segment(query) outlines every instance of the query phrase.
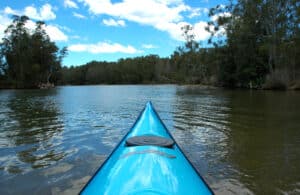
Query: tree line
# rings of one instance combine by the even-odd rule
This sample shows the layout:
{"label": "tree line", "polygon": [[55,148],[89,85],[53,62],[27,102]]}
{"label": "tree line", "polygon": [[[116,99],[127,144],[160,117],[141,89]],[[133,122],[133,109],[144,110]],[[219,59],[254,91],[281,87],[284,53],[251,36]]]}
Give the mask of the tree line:
{"label": "tree line", "polygon": [[[117,62],[112,63],[102,62],[92,62],[79,67],[63,68],[63,75],[69,75],[64,77],[63,84],[85,84],[108,83],[165,83],[198,84],[198,83],[228,87],[257,88],[273,89],[300,88],[300,3],[296,0],[261,0],[249,1],[239,0],[237,1],[229,1],[228,5],[219,5],[214,8],[210,9],[209,16],[216,19],[208,22],[207,29],[211,34],[211,38],[207,41],[214,47],[205,48],[201,47],[192,33],[193,27],[189,25],[182,28],[183,36],[186,41],[184,45],[177,48],[169,58],[160,58],[154,55],[147,56],[130,59],[122,59]],[[75,74],[78,79],[73,77]]]}
{"label": "tree line", "polygon": [[121,59],[115,62],[103,62],[92,61],[81,66],[61,67],[61,60],[67,53],[66,49],[59,50],[49,38],[41,27],[43,23],[37,22],[35,31],[31,34],[24,31],[24,22],[27,18],[19,17],[15,18],[12,24],[6,30],[7,35],[1,46],[1,54],[0,79],[8,81],[19,87],[33,86],[40,82],[52,82],[61,85],[104,84],[166,83],[189,84],[204,84],[228,87],[259,88],[272,89],[300,88],[300,3],[296,0],[259,0],[251,1],[240,0],[236,1],[229,1],[228,6],[220,5],[210,9],[209,16],[213,19],[207,23],[207,31],[211,33],[211,37],[208,41],[210,46],[202,47],[194,38],[192,25],[187,25],[182,28],[182,33],[186,43],[176,48],[169,58],[162,58],[157,55],[152,55]]}
{"label": "tree line", "polygon": [[191,32],[193,27],[187,25],[182,28],[183,36],[186,40],[185,44],[177,48],[169,58],[162,58],[157,55],[150,55],[132,58],[119,59],[117,62],[101,62],[93,61],[81,66],[62,67],[62,79],[60,84],[65,85],[102,84],[153,84],[157,83],[164,84],[203,84],[216,85],[218,84],[217,75],[218,66],[214,58],[215,52],[215,48],[200,48],[200,44],[196,42],[193,34]]}
{"label": "tree line", "polygon": [[[216,79],[212,81],[207,80],[210,78],[216,78],[212,75],[214,71],[212,66],[208,67],[203,64],[199,64],[199,59],[209,59],[207,58],[213,54],[207,55],[212,51],[209,49],[204,49],[199,53],[191,54],[175,52],[171,58],[161,58],[157,55],[150,55],[132,58],[121,59],[116,62],[101,62],[93,61],[80,66],[63,67],[61,71],[62,75],[61,85],[73,85],[96,84],[153,84],[157,83],[164,84],[198,84],[202,83],[209,84],[216,84]],[[186,65],[186,61],[190,61],[190,64]],[[193,62],[197,62],[197,64],[193,64]]]}

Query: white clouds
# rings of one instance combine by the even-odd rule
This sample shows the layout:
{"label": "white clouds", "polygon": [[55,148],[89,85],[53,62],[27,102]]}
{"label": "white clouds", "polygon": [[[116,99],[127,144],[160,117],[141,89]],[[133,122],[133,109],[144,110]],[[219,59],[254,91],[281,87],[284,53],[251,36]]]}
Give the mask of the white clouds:
{"label": "white clouds", "polygon": [[210,36],[211,34],[204,29],[208,26],[207,23],[208,22],[201,21],[199,22],[195,24],[194,24],[193,28],[194,26],[193,32],[194,30],[195,39],[198,40],[202,40],[200,41],[207,40]]}
{"label": "white clouds", "polygon": [[146,49],[152,49],[157,48],[157,46],[150,44],[143,44],[142,47]]}
{"label": "white clouds", "polygon": [[6,7],[3,11],[4,14],[9,15],[25,15],[32,19],[39,20],[54,20],[56,17],[55,13],[52,11],[52,7],[51,5],[47,3],[40,8],[38,10],[36,7],[32,6],[28,6],[23,9],[25,10],[19,11],[20,10],[15,10],[9,7]]}
{"label": "white clouds", "polygon": [[[49,36],[52,41],[66,41],[68,40],[68,36],[63,33],[60,29],[60,27],[53,25],[43,25],[43,29],[44,28],[46,32]],[[25,25],[26,28],[31,32],[33,32],[36,27],[35,22],[31,21],[33,20],[28,20]]]}
{"label": "white clouds", "polygon": [[[189,33],[195,35],[195,41],[203,41],[208,39],[211,35],[210,33],[205,30],[205,29],[208,25],[207,26],[207,22],[203,21],[199,21],[198,23],[192,24],[185,22],[174,23],[170,23],[170,24],[165,26],[165,28],[169,28],[165,30],[168,31],[169,31],[171,36],[174,39],[182,41],[185,41],[182,35],[183,33],[182,29],[181,28],[186,25],[190,25],[194,28]],[[216,35],[219,35],[221,33],[216,33]],[[221,28],[220,30],[222,30]]]}
{"label": "white clouds", "polygon": [[103,21],[103,25],[104,24],[107,26],[115,26],[115,27],[119,26],[124,27],[125,25],[125,21],[123,20],[115,20],[111,18],[109,19],[103,19],[102,23]]}
{"label": "white clouds", "polygon": [[180,35],[182,34],[181,27],[189,23],[184,22],[180,22],[178,23],[164,23],[158,24],[158,29],[160,29],[160,30],[168,32],[173,39],[178,40],[183,40],[183,37]]}
{"label": "white clouds", "polygon": [[9,14],[14,15],[20,15],[20,12],[16,10],[14,10],[11,8],[7,6],[4,10],[3,12],[6,14],[11,15]]}
{"label": "white clouds", "polygon": [[55,13],[52,10],[52,6],[49,4],[44,4],[41,8],[37,9],[36,7],[32,6],[28,6],[23,9],[25,10],[19,11],[20,10],[15,10],[9,7],[6,7],[3,11],[4,14],[9,15],[25,15],[32,19],[39,20],[54,20],[56,17]]}
{"label": "white clouds", "polygon": [[28,16],[29,18],[39,20],[52,20],[56,18],[56,16],[54,12],[52,10],[52,6],[49,4],[45,4],[38,10],[33,6],[28,6],[24,9],[24,13],[23,14]]}
{"label": "white clouds", "polygon": [[[60,28],[56,26],[52,25],[45,25],[44,28],[46,32],[49,36],[52,41],[66,41],[68,40],[68,36],[64,34],[64,32],[60,30]],[[12,22],[11,19],[4,15],[0,17],[0,39],[4,37],[4,31],[11,22]],[[30,20],[26,22],[25,27],[30,31],[28,32],[33,32],[36,26],[34,21]]]}
{"label": "white clouds", "polygon": [[25,15],[32,19],[39,20],[45,20],[43,21],[50,20],[54,20],[56,17],[55,13],[52,10],[52,6],[49,4],[44,4],[41,8],[37,9],[36,7],[32,6],[28,6],[23,9],[25,10],[19,11],[20,10],[15,10],[9,7],[6,7],[3,11],[4,14],[9,15]]}
{"label": "white clouds", "polygon": [[68,48],[69,51],[78,52],[86,52],[94,54],[103,53],[122,53],[131,54],[140,53],[142,52],[138,50],[132,46],[129,45],[125,46],[118,43],[110,43],[104,42],[100,42],[96,44],[78,44],[70,45]]}
{"label": "white clouds", "polygon": [[46,33],[48,34],[51,40],[56,41],[66,41],[68,40],[68,36],[63,33],[59,28],[53,25],[46,25],[45,28]]}
{"label": "white clouds", "polygon": [[[206,14],[208,14],[209,10],[208,8],[193,8],[187,5],[181,0],[138,0],[140,1],[132,0],[124,0],[117,3],[113,3],[109,0],[79,0],[85,4],[84,5],[88,7],[90,12],[96,15],[108,15],[113,17],[117,17],[121,19],[130,21],[145,25],[151,26],[158,30],[168,33],[173,39],[183,41],[182,32],[181,28],[185,25],[192,25],[194,28],[192,33],[195,34],[195,40],[200,41],[209,38],[210,34],[205,30],[206,22],[202,21],[196,22],[194,25],[184,21],[183,13],[187,13],[187,18],[192,18]],[[116,26],[120,25],[116,20],[111,19],[109,20],[103,20],[103,23],[107,25]]]}
{"label": "white clouds", "polygon": [[74,35],[70,37],[73,39],[80,39],[82,38],[78,35]]}
{"label": "white clouds", "polygon": [[[29,6],[25,7],[23,11],[15,10],[9,7],[7,7],[2,11],[0,11],[0,39],[5,36],[3,32],[12,21],[12,19],[8,16],[12,14],[19,15],[26,15],[31,18],[37,20],[52,20],[56,18],[56,16],[52,10],[52,6],[49,4],[45,4],[38,10],[33,6]],[[48,25],[44,25],[44,28],[46,32],[49,36],[52,41],[68,41],[68,37],[61,29],[67,30],[66,27],[61,27],[56,25],[50,24]],[[28,20],[25,25],[25,26],[31,33],[36,28],[35,23],[34,21],[30,20]]]}
{"label": "white clouds", "polygon": [[231,17],[232,14],[229,12],[222,12],[224,13],[220,13],[215,15],[211,17],[212,21],[216,22],[217,21],[219,17]]}
{"label": "white clouds", "polygon": [[97,0],[99,1],[91,0],[81,0],[84,4],[84,5],[88,6],[90,12],[96,15],[100,15],[103,14],[108,15],[126,20],[132,21],[143,25],[147,25],[152,26],[157,29],[161,31],[165,31],[169,33],[173,38],[178,38],[177,33],[174,34],[172,31],[177,28],[178,24],[177,23],[183,20],[181,13],[189,10],[191,8],[184,4],[182,0],[138,0],[140,1],[132,0],[126,0],[117,3],[113,3],[109,0]]}
{"label": "white clouds", "polygon": [[73,8],[78,9],[78,6],[74,1],[70,0],[64,0],[64,6],[67,8]]}
{"label": "white clouds", "polygon": [[80,19],[86,19],[87,17],[81,14],[74,12],[73,11],[73,16]]}
{"label": "white clouds", "polygon": [[[28,20],[25,24],[26,29],[27,27],[27,31],[28,29],[30,33],[34,33],[33,32],[36,27],[35,22],[31,21],[33,20]],[[44,24],[43,27],[45,26]]]}
{"label": "white clouds", "polygon": [[[210,11],[206,8],[197,8],[189,6],[182,0],[120,0],[116,1],[108,0],[64,0],[63,3],[65,8],[72,8],[71,13],[74,17],[81,19],[92,19],[96,17],[87,17],[86,10],[81,9],[80,5],[86,5],[85,9],[88,9],[90,13],[95,16],[100,16],[103,24],[107,26],[124,27],[130,22],[134,22],[144,26],[149,26],[166,33],[173,39],[183,41],[181,26],[188,25],[193,26],[193,33],[197,42],[209,38],[210,34],[205,30],[206,22],[195,19],[202,19],[198,16],[203,16]],[[52,20],[57,19],[54,11],[66,11],[66,9],[55,10],[48,2],[40,7],[36,5],[31,5],[19,10],[8,7],[0,11],[0,17],[2,13],[8,15],[14,14],[21,15],[25,14],[35,20]],[[67,36],[64,32],[70,33],[70,31],[61,26],[52,24],[53,25],[47,25],[47,32],[53,41],[66,41],[73,38]],[[93,51],[99,52],[100,51],[94,48],[108,48],[108,45],[113,45],[107,43],[89,44],[94,47]],[[0,18],[0,25],[0,30],[6,28],[8,18],[5,23],[4,18]],[[144,44],[140,48],[151,49],[155,47],[155,46],[148,44]],[[133,52],[134,47],[130,48],[120,45],[119,44],[119,51],[123,51],[120,48],[125,48]],[[215,16],[210,19],[216,22],[217,16]],[[85,50],[89,52],[93,52],[90,48]],[[83,45],[76,45],[82,48]],[[113,48],[117,48],[115,44]],[[86,20],[87,23],[91,21]],[[86,13],[83,15],[80,13]],[[228,13],[224,13],[225,16]],[[97,20],[91,20],[92,22]],[[74,32],[75,34],[79,32]]]}
{"label": "white clouds", "polygon": [[0,15],[0,42],[2,42],[2,38],[4,37],[4,32],[8,25],[9,25],[11,21],[10,17],[9,19],[6,15]]}
{"label": "white clouds", "polygon": [[209,9],[207,8],[191,8],[190,11],[190,13],[188,17],[190,18],[194,18],[195,17],[204,15],[209,13]]}

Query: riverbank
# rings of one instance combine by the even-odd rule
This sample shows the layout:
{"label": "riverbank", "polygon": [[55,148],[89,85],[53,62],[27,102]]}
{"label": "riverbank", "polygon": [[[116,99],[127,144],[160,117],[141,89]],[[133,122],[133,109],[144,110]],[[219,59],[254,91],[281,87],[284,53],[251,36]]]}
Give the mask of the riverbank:
{"label": "riverbank", "polygon": [[263,86],[262,85],[262,89],[267,90],[300,90],[300,80],[292,81],[294,82],[289,82],[278,79],[270,78],[272,79],[267,79],[267,80]]}
{"label": "riverbank", "polygon": [[[18,88],[14,87],[11,85],[4,85],[0,84],[0,90],[11,89],[51,89],[56,87],[57,86],[79,86],[100,85],[177,85],[191,87],[195,87],[205,89],[217,89],[219,88],[228,89],[228,87],[224,87],[216,85],[197,84],[177,83],[129,83],[123,84],[125,83],[105,84],[106,83],[94,84],[76,84],[72,85],[72,84],[59,85],[55,85],[52,83],[48,84],[41,84],[34,88]],[[260,90],[270,90],[279,91],[277,90],[283,91],[292,90],[296,91],[300,90],[300,82],[294,82],[287,86],[280,83],[278,83],[266,84],[259,88],[257,87],[251,87],[247,88],[243,87],[232,87],[229,89],[239,89]]]}
{"label": "riverbank", "polygon": [[0,85],[0,90],[3,89],[50,89],[55,87],[54,83],[39,83],[38,85],[29,87],[17,87],[13,84],[8,82],[3,81],[3,83],[1,80]]}

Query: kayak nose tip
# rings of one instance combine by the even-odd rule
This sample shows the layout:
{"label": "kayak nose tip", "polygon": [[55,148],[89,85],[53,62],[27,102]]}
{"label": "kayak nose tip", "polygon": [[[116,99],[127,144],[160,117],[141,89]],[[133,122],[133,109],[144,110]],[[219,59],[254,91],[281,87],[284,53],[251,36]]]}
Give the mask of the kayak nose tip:
{"label": "kayak nose tip", "polygon": [[152,110],[153,108],[152,102],[150,101],[149,101],[146,103],[145,110]]}
{"label": "kayak nose tip", "polygon": [[146,107],[152,107],[153,106],[151,101],[149,101],[146,103]]}

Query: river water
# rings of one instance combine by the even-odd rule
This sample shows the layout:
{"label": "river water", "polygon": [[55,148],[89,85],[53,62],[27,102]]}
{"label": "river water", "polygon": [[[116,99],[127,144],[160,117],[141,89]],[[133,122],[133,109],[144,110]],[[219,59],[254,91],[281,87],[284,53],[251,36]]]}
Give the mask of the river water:
{"label": "river water", "polygon": [[0,90],[0,194],[77,194],[84,185],[130,128],[147,101],[151,100],[160,116],[187,156],[216,194],[300,194],[300,92],[290,91],[259,91],[212,89],[194,86],[158,85],[137,85],[107,86],[69,86],[46,90]]}

